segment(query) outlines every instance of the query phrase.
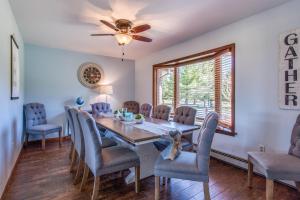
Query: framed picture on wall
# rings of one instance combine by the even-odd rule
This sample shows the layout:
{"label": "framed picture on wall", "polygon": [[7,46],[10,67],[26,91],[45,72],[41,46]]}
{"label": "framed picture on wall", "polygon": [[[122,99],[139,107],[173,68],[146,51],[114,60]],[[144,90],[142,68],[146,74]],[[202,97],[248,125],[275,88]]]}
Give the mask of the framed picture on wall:
{"label": "framed picture on wall", "polygon": [[19,51],[19,47],[13,35],[11,35],[11,74],[11,100],[14,100],[19,99],[20,85],[20,70]]}

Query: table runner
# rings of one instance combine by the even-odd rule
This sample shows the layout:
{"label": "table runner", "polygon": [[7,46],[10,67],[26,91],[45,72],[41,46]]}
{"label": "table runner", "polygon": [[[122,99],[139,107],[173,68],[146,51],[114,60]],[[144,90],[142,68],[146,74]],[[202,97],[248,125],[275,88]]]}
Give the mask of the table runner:
{"label": "table runner", "polygon": [[174,130],[174,128],[169,127],[153,123],[144,121],[142,124],[137,124],[133,121],[134,122],[126,122],[122,121],[123,124],[134,126],[136,128],[138,128],[155,134],[160,135],[168,135],[169,131]]}
{"label": "table runner", "polygon": [[124,124],[133,126],[140,129],[156,134],[160,135],[162,140],[168,141],[169,145],[161,152],[161,156],[162,156],[164,160],[174,160],[180,153],[182,148],[181,145],[181,132],[173,128],[162,125],[144,121],[142,124],[136,124],[134,121],[130,122],[125,122],[123,121]]}

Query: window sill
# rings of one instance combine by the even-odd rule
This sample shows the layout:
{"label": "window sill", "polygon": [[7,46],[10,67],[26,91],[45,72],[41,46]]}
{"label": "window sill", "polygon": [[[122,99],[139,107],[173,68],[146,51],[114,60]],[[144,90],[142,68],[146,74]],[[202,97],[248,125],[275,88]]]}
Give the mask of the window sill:
{"label": "window sill", "polygon": [[[228,129],[224,128],[220,129],[222,128],[217,128],[216,131],[216,133],[222,134],[224,135],[231,136],[233,137],[237,135],[237,133]],[[202,126],[203,121],[199,120],[198,119],[195,123],[195,125]]]}
{"label": "window sill", "polygon": [[216,133],[222,134],[225,135],[232,136],[233,137],[237,135],[237,133],[229,130],[226,130],[216,129]]}

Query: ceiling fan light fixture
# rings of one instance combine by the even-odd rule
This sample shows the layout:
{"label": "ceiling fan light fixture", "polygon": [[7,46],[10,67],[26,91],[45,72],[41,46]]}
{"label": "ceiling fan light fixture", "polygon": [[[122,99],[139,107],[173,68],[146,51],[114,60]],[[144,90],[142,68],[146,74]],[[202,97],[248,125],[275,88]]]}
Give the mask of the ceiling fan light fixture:
{"label": "ceiling fan light fixture", "polygon": [[114,35],[116,36],[115,37],[119,44],[120,45],[126,45],[130,43],[132,39],[132,36],[128,34],[124,33],[118,33]]}

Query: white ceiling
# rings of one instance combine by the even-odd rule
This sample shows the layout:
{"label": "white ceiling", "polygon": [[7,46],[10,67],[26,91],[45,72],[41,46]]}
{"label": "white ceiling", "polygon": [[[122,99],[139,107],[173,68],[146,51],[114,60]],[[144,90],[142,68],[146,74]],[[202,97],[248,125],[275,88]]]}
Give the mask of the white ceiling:
{"label": "white ceiling", "polygon": [[131,20],[137,25],[147,23],[151,25],[152,29],[140,34],[154,39],[152,43],[146,43],[134,41],[125,47],[125,58],[135,59],[146,55],[150,53],[173,45],[184,41],[220,27],[286,2],[290,0],[10,0],[13,11],[25,42],[48,47],[58,48],[103,55],[117,57],[121,57],[121,48],[118,46],[114,37],[90,37],[89,34],[94,33],[112,33],[113,31],[100,23],[99,20],[102,19],[113,22],[113,19],[123,18]]}

